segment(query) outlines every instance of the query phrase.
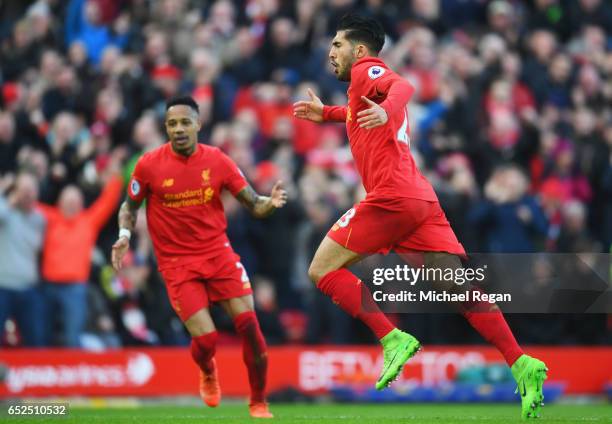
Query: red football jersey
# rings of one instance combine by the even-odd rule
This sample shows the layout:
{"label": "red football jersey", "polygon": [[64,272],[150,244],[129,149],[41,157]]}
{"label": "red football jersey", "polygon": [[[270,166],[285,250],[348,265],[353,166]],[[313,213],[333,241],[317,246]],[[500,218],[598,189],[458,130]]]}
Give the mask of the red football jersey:
{"label": "red football jersey", "polygon": [[393,210],[396,203],[398,209],[402,209],[401,198],[408,198],[432,201],[437,201],[437,197],[431,185],[419,171],[409,149],[410,144],[407,106],[402,104],[388,118],[386,125],[371,129],[361,129],[357,120],[357,113],[370,107],[360,98],[364,96],[379,104],[386,100],[391,86],[394,82],[402,81],[410,91],[407,97],[411,96],[414,88],[393,71],[380,59],[373,57],[359,59],[353,66],[351,72],[351,82],[348,89],[348,107],[324,107],[324,120],[345,120],[352,154],[369,198],[382,200]]}
{"label": "red football jersey", "polygon": [[235,163],[226,155],[217,148],[198,144],[195,152],[189,157],[181,156],[172,150],[170,143],[166,144],[142,156],[137,163],[128,188],[128,195],[134,200],[139,201],[146,200],[147,223],[160,269],[171,268],[214,256],[229,243],[225,232],[227,224],[220,196],[222,189],[228,189],[234,196],[247,186],[247,182]]}

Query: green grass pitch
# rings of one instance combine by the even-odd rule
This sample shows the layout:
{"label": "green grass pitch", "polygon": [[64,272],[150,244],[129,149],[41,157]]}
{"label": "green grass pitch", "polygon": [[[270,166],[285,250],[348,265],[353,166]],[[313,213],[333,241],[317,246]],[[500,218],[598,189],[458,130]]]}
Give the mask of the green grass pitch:
{"label": "green grass pitch", "polygon": [[[270,407],[276,418],[269,422],[288,423],[357,423],[361,424],[376,423],[441,423],[445,424],[460,423],[490,423],[499,424],[524,422],[517,418],[520,410],[519,405],[481,404],[475,405],[457,404],[275,404]],[[72,408],[67,417],[61,418],[23,418],[11,417],[2,419],[3,423],[30,423],[37,422],[110,424],[121,423],[158,423],[162,424],[213,423],[224,423],[228,424],[254,422],[249,416],[246,405],[234,404],[222,405],[214,409],[204,407],[178,406],[148,406],[132,408],[80,409]],[[543,423],[612,423],[612,406],[604,404],[597,405],[548,405],[544,407],[542,419],[535,422]]]}

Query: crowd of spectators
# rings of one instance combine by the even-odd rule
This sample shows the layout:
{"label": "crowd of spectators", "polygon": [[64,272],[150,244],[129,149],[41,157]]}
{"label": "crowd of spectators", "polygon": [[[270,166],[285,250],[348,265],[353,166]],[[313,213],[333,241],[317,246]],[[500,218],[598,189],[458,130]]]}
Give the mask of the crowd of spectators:
{"label": "crowd of spectators", "polygon": [[[336,80],[326,58],[336,22],[349,10],[379,18],[388,35],[381,57],[417,88],[408,110],[411,121],[411,150],[422,172],[433,184],[454,230],[469,252],[608,252],[612,243],[612,5],[604,0],[492,0],[158,0],[8,0],[0,2],[0,329],[3,344],[84,346],[93,349],[131,345],[181,345],[188,339],[167,300],[141,214],[125,268],[116,274],[109,265],[109,251],[118,231],[113,216],[121,200],[121,175],[126,181],[140,155],[166,142],[163,125],[166,99],[179,94],[191,94],[200,105],[201,142],[218,146],[235,160],[258,192],[267,193],[276,179],[283,179],[291,197],[287,206],[262,222],[254,220],[231,198],[226,199],[228,233],[253,282],[258,313],[269,343],[347,343],[371,341],[360,326],[316,290],[307,278],[307,265],[322,237],[339,216],[364,195],[342,125],[317,125],[292,118],[292,104],[311,88],[329,104],[346,104],[346,84]],[[609,343],[612,327],[606,315],[509,317],[522,341],[536,343]],[[406,315],[396,318],[425,342],[467,343],[479,340],[458,317],[443,315]],[[215,314],[220,330],[230,329],[232,324]]]}

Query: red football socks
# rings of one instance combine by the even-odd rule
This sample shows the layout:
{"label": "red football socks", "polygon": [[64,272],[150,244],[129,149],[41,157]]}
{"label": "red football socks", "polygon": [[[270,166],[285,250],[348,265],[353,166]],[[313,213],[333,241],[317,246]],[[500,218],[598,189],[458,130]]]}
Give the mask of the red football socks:
{"label": "red football socks", "polygon": [[329,297],[346,312],[353,317],[359,319],[371,329],[379,340],[395,328],[386,316],[380,311],[367,287],[362,284],[361,280],[348,270],[343,268],[327,273],[324,277],[320,279],[317,285],[320,290]]}
{"label": "red football socks", "polygon": [[191,354],[194,360],[201,370],[206,373],[210,373],[212,365],[210,362],[214,356],[216,349],[217,331],[213,331],[197,337],[193,337],[191,341]]}
{"label": "red football socks", "polygon": [[495,346],[503,356],[508,365],[512,366],[517,359],[524,353],[518,344],[502,313],[496,304],[491,304],[484,301],[463,305],[462,314],[476,331],[488,342]]}
{"label": "red football socks", "polygon": [[251,393],[250,404],[265,402],[265,392],[267,368],[267,349],[265,340],[259,326],[257,318],[254,311],[248,311],[240,314],[234,318],[234,324],[237,332],[242,339],[243,355],[243,359],[247,368]]}

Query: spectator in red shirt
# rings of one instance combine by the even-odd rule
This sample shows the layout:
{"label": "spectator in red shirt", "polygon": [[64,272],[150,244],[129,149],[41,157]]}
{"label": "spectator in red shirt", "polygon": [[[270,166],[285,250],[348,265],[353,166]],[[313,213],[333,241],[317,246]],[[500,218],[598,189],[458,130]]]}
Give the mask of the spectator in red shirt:
{"label": "spectator in red shirt", "polygon": [[107,170],[107,174],[104,179],[106,183],[102,193],[90,207],[84,209],[84,201],[82,192],[77,186],[71,185],[62,190],[56,207],[39,204],[39,208],[46,218],[48,223],[46,236],[43,249],[42,272],[43,279],[47,282],[45,289],[49,305],[48,323],[52,326],[54,317],[59,316],[61,321],[61,333],[63,344],[70,347],[80,347],[79,339],[87,320],[87,304],[86,297],[91,265],[91,257],[98,235],[118,204],[123,186],[122,178],[118,176],[118,163],[116,157]]}

